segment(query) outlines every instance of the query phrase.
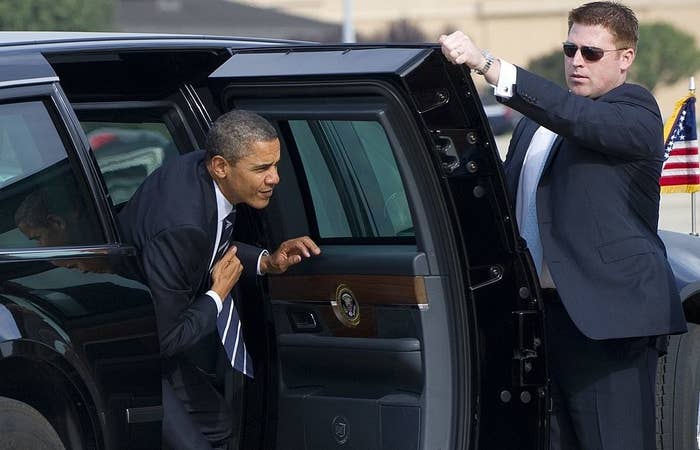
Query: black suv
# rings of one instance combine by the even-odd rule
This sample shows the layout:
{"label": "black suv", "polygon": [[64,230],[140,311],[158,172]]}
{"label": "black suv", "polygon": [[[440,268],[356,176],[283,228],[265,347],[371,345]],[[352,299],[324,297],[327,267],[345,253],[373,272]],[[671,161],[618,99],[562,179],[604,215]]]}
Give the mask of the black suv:
{"label": "black suv", "polygon": [[[122,243],[114,216],[147,175],[169,158],[199,148],[212,121],[227,109],[242,108],[263,114],[278,128],[282,141],[281,183],[266,211],[239,211],[238,239],[274,249],[283,239],[308,234],[320,244],[324,253],[284,274],[246,286],[242,317],[257,372],[253,382],[223,369],[215,349],[197,354],[199,364],[238,413],[230,448],[294,450],[360,449],[365,450],[533,450],[546,448],[548,395],[542,310],[537,280],[528,251],[520,239],[506,195],[500,161],[481,103],[468,72],[447,63],[436,46],[333,46],[218,37],[37,33],[0,33],[0,415],[0,440],[15,439],[27,449],[48,442],[48,448],[96,449],[159,448],[161,415],[159,351],[152,302],[147,288],[114,268],[128,265],[136,250]],[[700,358],[700,327],[691,323],[689,334],[671,338],[668,355],[659,366],[659,448],[697,449]],[[664,233],[690,322],[698,323],[700,244],[695,237]],[[61,240],[16,224],[42,207]]]}

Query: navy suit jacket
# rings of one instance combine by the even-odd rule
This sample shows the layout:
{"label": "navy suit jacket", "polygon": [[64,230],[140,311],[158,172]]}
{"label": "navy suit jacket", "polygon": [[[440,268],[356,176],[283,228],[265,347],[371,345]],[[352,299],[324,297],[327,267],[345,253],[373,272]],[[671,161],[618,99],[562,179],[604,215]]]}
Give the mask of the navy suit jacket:
{"label": "navy suit jacket", "polygon": [[659,179],[664,156],[662,119],[655,100],[647,90],[637,85],[623,84],[595,100],[575,95],[555,84],[519,68],[512,98],[500,101],[525,115],[514,131],[504,166],[510,200],[514,203],[523,162],[532,137],[540,124],[558,134],[548,158],[537,189],[537,213],[544,258],[567,311],[581,332],[593,339],[602,339],[658,335],[685,332],[686,326],[680,299],[666,255],[664,246],[657,233],[660,194]]}
{"label": "navy suit jacket", "polygon": [[[118,215],[118,219],[124,242],[135,246],[139,253],[139,267],[135,268],[137,276],[150,288],[155,304],[161,353],[165,358],[181,353],[196,344],[200,339],[216,330],[217,309],[213,300],[204,293],[210,289],[209,263],[212,257],[217,227],[217,207],[213,181],[205,167],[203,151],[195,151],[169,161],[148,177]],[[257,259],[262,249],[236,242],[238,250],[237,255],[244,267],[243,277],[255,277],[257,269]]]}

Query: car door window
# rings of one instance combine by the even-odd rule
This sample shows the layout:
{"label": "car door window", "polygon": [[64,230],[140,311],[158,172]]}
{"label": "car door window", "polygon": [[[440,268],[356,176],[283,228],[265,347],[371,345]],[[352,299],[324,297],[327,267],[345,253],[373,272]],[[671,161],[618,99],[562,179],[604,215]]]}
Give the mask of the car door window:
{"label": "car door window", "polygon": [[41,101],[24,102],[0,105],[0,248],[54,247],[97,244],[105,241],[88,189],[81,176],[76,162],[70,157],[63,140],[56,128],[46,104]]}
{"label": "car door window", "polygon": [[314,208],[320,238],[385,238],[414,236],[413,223],[404,187],[389,140],[381,124],[370,120],[290,120],[289,125],[303,163]]}
{"label": "car door window", "polygon": [[192,135],[179,108],[175,103],[167,101],[130,101],[126,102],[107,102],[77,103],[73,105],[77,116],[88,140],[102,174],[113,204],[118,208],[130,199],[145,178],[163,164],[166,160],[196,148]]}
{"label": "car door window", "polygon": [[104,178],[113,203],[119,205],[129,200],[145,178],[156,169],[167,159],[178,154],[173,137],[164,123],[156,122],[127,122],[91,121],[80,121]]}

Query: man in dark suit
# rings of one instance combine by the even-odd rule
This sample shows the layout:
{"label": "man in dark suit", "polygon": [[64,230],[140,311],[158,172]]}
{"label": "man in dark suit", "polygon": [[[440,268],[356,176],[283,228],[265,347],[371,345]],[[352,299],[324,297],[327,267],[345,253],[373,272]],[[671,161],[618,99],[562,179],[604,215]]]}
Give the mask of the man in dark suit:
{"label": "man in dark suit", "polygon": [[655,448],[654,396],[657,355],[655,336],[684,332],[686,327],[679,298],[662,242],[657,235],[660,172],[664,158],[662,123],[657,104],[651,94],[642,87],[626,83],[627,72],[635,57],[639,23],[631,9],[614,2],[593,2],[570,11],[568,39],[563,45],[565,72],[568,90],[484,52],[460,31],[440,38],[444,55],[454,64],[464,64],[484,76],[501,102],[525,115],[514,131],[504,167],[510,198],[514,202],[520,230],[528,245],[543,288],[553,411],[550,426],[551,449],[651,450]]}
{"label": "man in dark suit", "polygon": [[150,289],[154,298],[163,363],[163,439],[165,448],[205,449],[224,444],[233,430],[229,407],[187,355],[187,351],[218,330],[222,336],[228,336],[232,353],[228,355],[234,368],[252,377],[253,372],[239,325],[235,303],[229,295],[240,277],[253,277],[267,273],[282,273],[290,266],[321,251],[309,237],[303,237],[286,241],[273,253],[242,243],[229,244],[237,204],[243,203],[258,210],[266,207],[279,180],[276,168],[280,158],[280,145],[275,129],[262,117],[246,111],[233,111],[220,117],[209,132],[204,150],[188,153],[168,162],[146,179],[118,216],[124,242],[134,245],[139,253],[139,267],[133,269]]}

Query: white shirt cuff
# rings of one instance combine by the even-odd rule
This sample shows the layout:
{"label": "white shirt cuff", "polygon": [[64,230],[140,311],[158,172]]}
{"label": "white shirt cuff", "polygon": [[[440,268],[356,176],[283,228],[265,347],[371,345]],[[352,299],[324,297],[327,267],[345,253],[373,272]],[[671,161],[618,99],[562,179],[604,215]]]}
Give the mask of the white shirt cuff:
{"label": "white shirt cuff", "polygon": [[515,66],[503,60],[500,60],[500,70],[498,82],[498,85],[494,87],[494,95],[503,98],[511,98],[513,94],[513,87],[516,83],[517,75],[517,70]]}
{"label": "white shirt cuff", "polygon": [[215,304],[217,308],[217,315],[221,312],[223,305],[222,306],[222,301],[220,297],[215,291],[211,290],[209,290],[204,294],[210,296],[215,303]]}
{"label": "white shirt cuff", "polygon": [[264,249],[260,254],[257,261],[257,268],[256,273],[257,271],[257,275],[263,275],[262,271],[261,273],[261,268],[260,266],[261,262],[261,258],[264,256],[268,256],[269,254],[268,250]]}

